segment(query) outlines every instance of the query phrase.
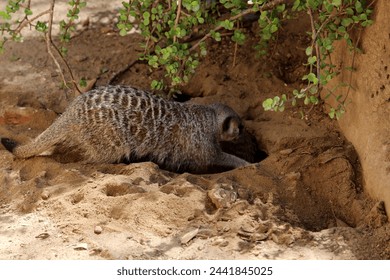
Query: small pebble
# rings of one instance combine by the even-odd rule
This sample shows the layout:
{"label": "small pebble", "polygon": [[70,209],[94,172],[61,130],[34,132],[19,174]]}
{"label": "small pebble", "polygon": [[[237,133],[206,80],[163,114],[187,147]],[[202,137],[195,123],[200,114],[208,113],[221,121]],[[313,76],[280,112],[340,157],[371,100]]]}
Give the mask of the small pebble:
{"label": "small pebble", "polygon": [[191,240],[198,234],[199,230],[198,228],[196,229],[195,229],[183,235],[180,240],[181,244],[186,244]]}
{"label": "small pebble", "polygon": [[78,243],[80,244],[76,244],[73,249],[79,251],[84,250],[88,250],[88,244],[86,243]]}
{"label": "small pebble", "polygon": [[50,193],[47,191],[43,191],[41,194],[41,198],[44,200],[46,200],[50,197]]}
{"label": "small pebble", "polygon": [[48,238],[50,235],[49,234],[45,232],[46,233],[42,233],[36,236],[35,237],[35,238],[39,239],[43,239],[41,240]]}
{"label": "small pebble", "polygon": [[213,243],[213,245],[222,247],[226,247],[229,243],[227,240],[221,237],[220,237],[216,239],[215,239]]}
{"label": "small pebble", "polygon": [[103,229],[102,228],[101,226],[95,226],[94,231],[95,234],[101,234]]}

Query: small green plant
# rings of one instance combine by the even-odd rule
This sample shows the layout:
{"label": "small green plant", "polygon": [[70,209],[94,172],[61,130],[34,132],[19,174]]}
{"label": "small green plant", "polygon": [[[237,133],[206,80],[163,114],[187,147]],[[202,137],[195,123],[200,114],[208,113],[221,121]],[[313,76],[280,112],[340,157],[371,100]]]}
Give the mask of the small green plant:
{"label": "small green plant", "polygon": [[80,9],[84,8],[87,4],[87,2],[83,1],[76,0],[72,0],[68,2],[68,3],[70,7],[67,13],[66,17],[67,18],[60,21],[60,32],[59,36],[60,40],[62,43],[62,45],[60,49],[62,53],[62,54],[66,55],[68,50],[64,44],[70,41],[72,33],[75,31],[76,27],[76,22],[79,18]]}
{"label": "small green plant", "polygon": [[[306,86],[298,90],[294,90],[287,100],[285,94],[282,98],[276,97],[267,99],[263,103],[264,110],[283,111],[286,103],[296,104],[298,99],[303,99],[304,105],[317,105],[320,101],[320,92],[326,84],[338,74],[336,67],[332,62],[331,55],[334,50],[334,41],[345,40],[351,51],[357,50],[351,38],[350,33],[353,28],[360,27],[365,27],[372,24],[370,17],[372,10],[367,7],[366,1],[344,0],[295,0],[291,11],[306,11],[310,18],[312,30],[308,33],[311,35],[311,43],[306,49],[308,73],[301,78],[306,82]],[[340,118],[345,111],[345,107],[347,100],[340,95],[335,96],[335,91],[329,91],[325,98],[326,99],[333,95],[338,103],[336,108],[331,107],[328,115],[332,118]]]}
{"label": "small green plant", "polygon": [[[133,1],[123,2],[118,25],[121,35],[125,35],[133,28],[133,24],[137,25],[145,39],[143,59],[147,61],[151,68],[164,68],[165,79],[151,82],[152,88],[161,89],[167,86],[172,89],[179,85],[186,84],[198,65],[201,57],[207,55],[207,49],[205,41],[210,38],[216,41],[220,41],[224,31],[231,34],[231,40],[240,45],[244,44],[246,37],[241,22],[248,14],[259,14],[257,22],[259,26],[258,43],[256,48],[261,56],[266,54],[268,45],[280,28],[281,21],[298,12],[305,12],[310,19],[312,29],[308,32],[311,37],[311,43],[306,49],[308,73],[301,78],[307,85],[303,88],[295,90],[291,93],[267,99],[262,103],[265,110],[284,111],[286,104],[296,105],[298,100],[302,99],[305,105],[315,105],[320,103],[320,93],[324,86],[338,74],[336,68],[331,59],[335,41],[345,40],[352,51],[356,49],[350,35],[352,28],[369,26],[372,22],[370,18],[372,11],[367,5],[365,0],[358,1],[352,0],[294,0],[291,6],[291,1],[276,0],[270,1],[265,0],[249,1],[231,0],[209,1],[181,0],[177,1]],[[329,115],[332,118],[339,118],[345,111],[346,100],[339,96],[335,96],[338,103],[337,108],[331,108]],[[195,28],[201,36],[196,43],[191,41]],[[327,97],[336,95],[334,91],[330,91]],[[136,20],[130,21],[130,16]]]}
{"label": "small green plant", "polygon": [[198,65],[201,58],[207,55],[207,49],[206,40],[210,38],[216,41],[222,41],[223,31],[230,32],[232,41],[239,45],[244,44],[246,38],[245,31],[240,27],[242,18],[252,13],[262,12],[258,21],[261,28],[259,51],[264,52],[268,41],[273,38],[273,34],[277,31],[280,23],[279,17],[283,16],[286,5],[284,0],[267,1],[263,0],[254,1],[249,6],[245,1],[235,0],[205,1],[188,0],[168,1],[133,1],[122,2],[123,6],[120,10],[118,26],[121,35],[126,35],[136,25],[140,30],[145,39],[143,44],[144,52],[141,59],[146,60],[149,66],[155,69],[160,68],[164,69],[165,78],[160,80],[154,80],[151,85],[153,89],[160,89],[168,87],[172,89],[188,82]]}
{"label": "small green plant", "polygon": [[[302,77],[305,86],[290,93],[281,93],[281,95],[266,99],[263,103],[264,110],[284,111],[287,104],[296,105],[299,99],[306,105],[315,105],[320,103],[320,94],[326,84],[338,74],[336,68],[331,59],[335,41],[345,40],[351,50],[357,50],[351,38],[351,30],[357,27],[367,27],[373,22],[370,18],[372,11],[367,0],[255,0],[251,1],[235,0],[179,0],[171,1],[149,0],[144,1],[130,0],[122,2],[119,12],[117,25],[120,35],[125,36],[135,28],[139,30],[144,39],[142,44],[143,52],[140,59],[146,61],[152,70],[162,69],[165,77],[151,82],[152,90],[173,90],[188,82],[203,57],[208,54],[207,40],[221,41],[223,36],[229,37],[237,46],[245,43],[247,35],[242,23],[249,15],[257,15],[258,32],[256,49],[261,56],[267,53],[269,44],[276,36],[283,20],[287,20],[298,13],[305,14],[310,18],[311,28],[308,33],[312,40],[306,49],[308,73]],[[67,69],[74,87],[86,84],[83,79],[77,83],[65,58],[67,51],[66,44],[71,40],[81,9],[86,6],[87,1],[73,0],[68,1],[69,9],[64,20],[60,21],[60,46],[56,46],[51,38],[54,5],[55,1],[51,0],[49,9],[36,15],[31,7],[32,0],[8,0],[5,9],[0,12],[0,52],[9,39],[22,41],[21,30],[28,25],[45,35],[48,52],[60,70],[64,85],[68,85],[62,70],[63,65]],[[333,96],[338,103],[336,107],[330,109],[329,117],[338,118],[343,114],[347,100],[336,94],[337,88],[329,91],[326,97]],[[46,14],[50,15],[49,21],[42,21],[41,17]],[[57,62],[58,57],[62,63]]]}

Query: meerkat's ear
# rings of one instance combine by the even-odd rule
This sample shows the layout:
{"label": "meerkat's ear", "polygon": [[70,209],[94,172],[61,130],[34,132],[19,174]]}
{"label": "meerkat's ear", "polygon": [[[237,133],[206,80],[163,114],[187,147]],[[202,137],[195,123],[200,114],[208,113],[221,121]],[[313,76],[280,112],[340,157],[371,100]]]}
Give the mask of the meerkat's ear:
{"label": "meerkat's ear", "polygon": [[11,139],[7,138],[1,138],[1,142],[6,149],[12,153],[14,149],[15,149],[17,145],[18,147],[18,143],[15,141]]}
{"label": "meerkat's ear", "polygon": [[232,141],[238,138],[242,131],[243,127],[243,126],[240,119],[236,117],[227,117],[222,123],[222,132],[220,138],[221,141]]}

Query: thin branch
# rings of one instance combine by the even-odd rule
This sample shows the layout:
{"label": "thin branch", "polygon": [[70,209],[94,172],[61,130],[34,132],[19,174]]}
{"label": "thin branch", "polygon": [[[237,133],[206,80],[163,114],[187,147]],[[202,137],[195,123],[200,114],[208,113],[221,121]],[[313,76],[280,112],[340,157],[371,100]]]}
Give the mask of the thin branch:
{"label": "thin branch", "polygon": [[[288,4],[289,0],[274,0],[261,6],[258,10],[260,12],[268,10],[271,10],[277,6],[283,4]],[[222,26],[217,26],[209,32],[195,44],[191,47],[190,51],[192,51],[199,47],[200,44],[206,40],[211,37],[211,34],[223,28]],[[253,13],[253,8],[249,8],[236,15],[231,17],[227,20],[232,21],[233,21],[242,17],[249,14]]]}
{"label": "thin branch", "polygon": [[320,88],[320,62],[321,56],[317,39],[317,34],[318,34],[315,28],[315,25],[313,15],[311,9],[312,8],[308,8],[308,13],[310,18],[312,31],[312,41],[313,39],[312,46],[314,43],[316,55],[317,59],[316,60],[316,67],[318,83],[319,86],[318,89]]}
{"label": "thin branch", "polygon": [[235,42],[234,50],[233,61],[233,67],[237,66],[236,65],[237,52],[238,48],[238,44],[239,43]]}
{"label": "thin branch", "polygon": [[[175,32],[178,25],[181,13],[182,5],[182,0],[178,0],[177,3],[178,6],[177,11],[177,12],[174,26]],[[176,42],[177,40],[177,35],[174,35],[173,42]]]}
{"label": "thin branch", "polygon": [[49,12],[48,32],[45,33],[45,36],[47,51],[51,57],[58,69],[65,86],[67,85],[65,77],[61,67],[59,63],[54,55],[51,50],[52,41],[51,38],[52,27],[54,10],[55,0],[52,0],[50,5]]}
{"label": "thin branch", "polygon": [[59,49],[57,48],[52,39],[52,28],[54,12],[55,0],[52,0],[50,6],[50,10],[48,26],[48,32],[46,32],[45,36],[47,48],[47,50],[49,54],[52,58],[58,69],[65,86],[67,87],[67,83],[62,69],[58,61],[55,57],[51,50],[51,47],[53,47],[57,54],[59,56],[66,67],[69,74],[71,78],[71,81],[75,89],[78,93],[82,93],[81,92],[75,80],[71,69],[69,65],[62,55]]}
{"label": "thin branch", "polygon": [[[67,34],[72,25],[74,21],[75,20],[71,18],[68,23],[64,26],[63,33],[64,35]],[[76,9],[78,9],[78,5],[80,4],[80,0],[76,0],[75,2],[72,10],[69,10],[70,13],[75,13]]]}
{"label": "thin branch", "polygon": [[22,21],[19,25],[15,30],[14,32],[16,33],[20,33],[23,28],[28,24],[32,24],[32,22],[33,22],[44,15],[48,14],[52,11],[49,9],[47,10],[42,12],[37,15],[31,19],[28,19],[27,17],[24,19]]}

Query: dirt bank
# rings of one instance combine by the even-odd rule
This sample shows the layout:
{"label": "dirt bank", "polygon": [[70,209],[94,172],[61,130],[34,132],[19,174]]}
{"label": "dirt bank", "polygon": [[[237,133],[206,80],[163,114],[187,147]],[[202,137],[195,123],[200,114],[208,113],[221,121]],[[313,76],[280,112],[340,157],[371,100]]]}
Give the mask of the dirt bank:
{"label": "dirt bank", "polygon": [[[375,23],[364,31],[357,31],[355,35],[358,46],[363,52],[354,54],[348,51],[348,47],[339,43],[333,58],[342,74],[328,85],[329,89],[335,88],[339,83],[351,84],[351,88],[342,88],[336,92],[346,97],[349,102],[345,116],[339,121],[341,129],[345,135],[355,146],[362,164],[364,187],[373,197],[384,201],[389,215],[390,203],[390,122],[389,116],[390,112],[390,52],[389,48],[390,16],[387,12],[390,8],[390,2],[383,0],[378,0],[375,6]],[[343,68],[352,65],[355,71],[351,72]]]}

